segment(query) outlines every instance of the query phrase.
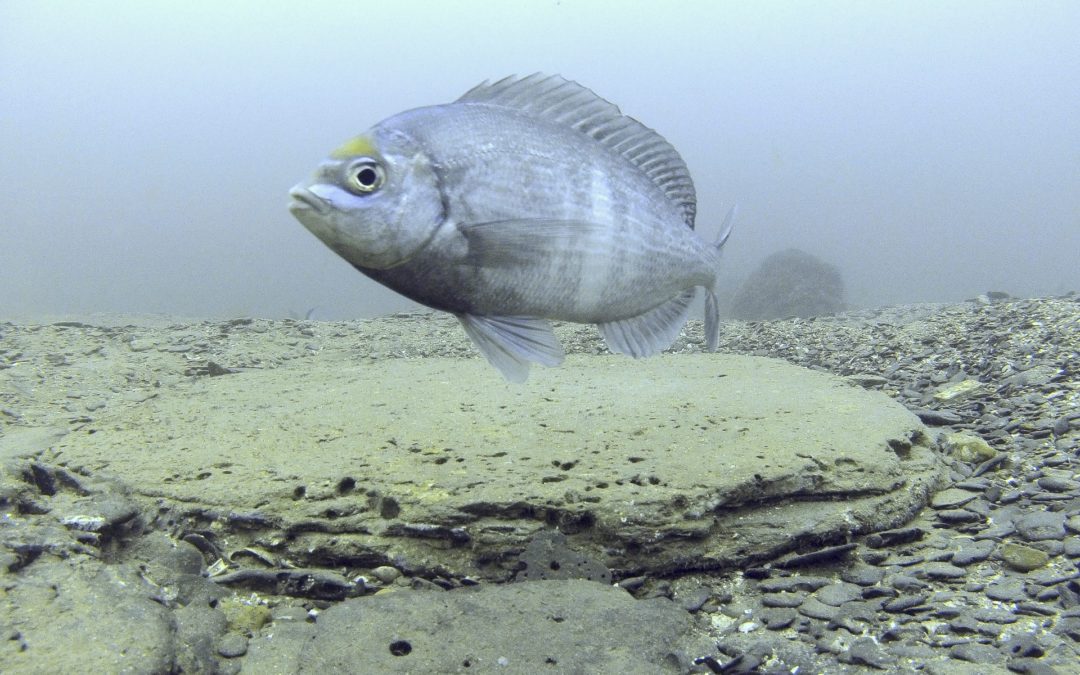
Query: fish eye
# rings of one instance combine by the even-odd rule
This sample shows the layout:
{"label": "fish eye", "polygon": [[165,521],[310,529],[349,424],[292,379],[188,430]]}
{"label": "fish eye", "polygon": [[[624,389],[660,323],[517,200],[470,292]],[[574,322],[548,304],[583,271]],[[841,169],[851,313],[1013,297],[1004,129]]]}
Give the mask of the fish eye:
{"label": "fish eye", "polygon": [[378,190],[385,181],[385,172],[382,166],[375,160],[368,158],[363,158],[353,163],[348,169],[346,175],[348,189],[357,194],[367,194]]}

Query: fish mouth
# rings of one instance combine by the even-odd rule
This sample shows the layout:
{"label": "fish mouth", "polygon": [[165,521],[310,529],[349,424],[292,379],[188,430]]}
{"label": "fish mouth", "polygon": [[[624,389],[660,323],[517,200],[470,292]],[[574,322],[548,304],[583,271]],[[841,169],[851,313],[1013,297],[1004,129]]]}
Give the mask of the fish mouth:
{"label": "fish mouth", "polygon": [[324,215],[328,213],[330,209],[330,204],[325,200],[321,198],[305,187],[299,185],[292,188],[289,193],[292,200],[289,205],[289,211],[296,213],[308,210],[313,210],[320,215]]}

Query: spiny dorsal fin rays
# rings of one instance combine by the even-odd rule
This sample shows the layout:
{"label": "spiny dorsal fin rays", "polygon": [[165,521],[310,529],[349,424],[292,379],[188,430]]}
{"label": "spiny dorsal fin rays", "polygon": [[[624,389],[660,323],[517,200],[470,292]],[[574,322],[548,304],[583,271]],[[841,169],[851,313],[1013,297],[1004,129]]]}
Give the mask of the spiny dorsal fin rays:
{"label": "spiny dorsal fin rays", "polygon": [[688,169],[678,152],[660,135],[631,117],[623,115],[617,106],[607,101],[581,85],[557,75],[545,76],[539,72],[525,77],[510,76],[491,83],[485,82],[472,88],[456,101],[463,103],[481,103],[516,109],[530,115],[572,128],[588,136],[609,150],[621,155],[643,171],[681,209],[685,222],[693,229],[696,212],[696,194]]}

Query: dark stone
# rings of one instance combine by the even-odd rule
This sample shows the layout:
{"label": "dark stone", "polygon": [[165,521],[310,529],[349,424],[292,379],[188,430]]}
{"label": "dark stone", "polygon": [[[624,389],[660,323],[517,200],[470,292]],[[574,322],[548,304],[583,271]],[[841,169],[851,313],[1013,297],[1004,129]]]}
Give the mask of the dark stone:
{"label": "dark stone", "polygon": [[1010,624],[1017,622],[1017,616],[1009,610],[993,608],[980,608],[974,612],[974,616],[978,621],[997,624]]}
{"label": "dark stone", "polygon": [[799,613],[812,618],[827,620],[832,620],[837,616],[838,608],[827,605],[813,597],[809,597],[798,608]]}
{"label": "dark stone", "polygon": [[1013,569],[1024,572],[1036,570],[1046,565],[1049,560],[1049,554],[1039,549],[1009,542],[1002,545],[999,550],[1000,557],[1007,565]]}
{"label": "dark stone", "polygon": [[922,609],[926,609],[923,606],[929,596],[925,593],[916,595],[902,595],[885,603],[883,609],[888,612],[895,613],[908,613]]}
{"label": "dark stone", "polygon": [[681,593],[677,598],[678,604],[684,609],[690,612],[697,612],[711,598],[713,594],[710,588],[702,586],[689,592]]}
{"label": "dark stone", "polygon": [[295,568],[296,569],[245,569],[215,577],[214,581],[219,584],[258,592],[324,600],[343,600],[355,591],[362,590],[339,574],[323,570]]}
{"label": "dark stone", "polygon": [[897,555],[889,557],[884,563],[886,565],[893,565],[901,567],[909,567],[921,563],[925,561],[925,556],[920,554],[914,554],[910,555]]}
{"label": "dark stone", "polygon": [[912,542],[921,539],[925,534],[925,530],[917,527],[889,530],[876,533],[867,536],[865,540],[866,545],[871,548],[879,548],[890,547]]}
{"label": "dark stone", "polygon": [[916,571],[919,576],[923,578],[938,580],[955,580],[964,578],[966,574],[965,570],[961,567],[942,562],[927,562],[920,566]]}
{"label": "dark stone", "polygon": [[769,593],[762,595],[761,602],[764,607],[783,608],[792,608],[800,606],[806,599],[806,594],[802,592],[780,592],[778,593]]}
{"label": "dark stone", "polygon": [[1080,488],[1080,483],[1075,481],[1055,476],[1045,476],[1036,481],[1037,485],[1042,489],[1057,493],[1069,492],[1073,492]]}
{"label": "dark stone", "polygon": [[965,542],[954,554],[951,561],[955,565],[964,566],[983,561],[987,559],[993,551],[996,545],[994,541],[988,540]]}
{"label": "dark stone", "polygon": [[[1058,610],[1053,607],[1043,604],[1035,602],[1028,602],[1022,601],[1017,603],[1016,610],[1017,613],[1033,616],[1057,616]],[[1057,598],[1056,589],[1050,589],[1055,591],[1054,597],[1046,598],[1048,601]]]}
{"label": "dark stone", "polygon": [[970,491],[954,487],[937,492],[931,499],[930,505],[936,509],[946,509],[958,507],[976,498],[978,495]]}
{"label": "dark stone", "polygon": [[611,582],[611,571],[602,564],[569,548],[564,534],[554,529],[536,534],[518,559],[525,565],[517,574],[516,579],[520,581],[583,579],[606,584]]}
{"label": "dark stone", "polygon": [[218,654],[227,658],[233,658],[242,656],[247,652],[248,644],[248,640],[245,636],[235,633],[228,633],[221,638],[218,644]]}
{"label": "dark stone", "polygon": [[896,590],[892,588],[880,586],[871,586],[865,588],[863,592],[863,598],[867,600],[886,597],[896,597],[898,594]]}
{"label": "dark stone", "polygon": [[848,602],[862,598],[862,589],[857,585],[845,582],[838,582],[818,589],[813,596],[825,604],[831,606],[838,607]]}
{"label": "dark stone", "polygon": [[853,642],[847,653],[847,661],[854,665],[862,665],[885,670],[895,663],[896,659],[883,650],[874,640],[868,637],[860,637]]}
{"label": "dark stone", "polygon": [[973,663],[984,664],[996,663],[1001,660],[1001,655],[998,650],[988,645],[973,642],[954,646],[949,653],[952,658]]}
{"label": "dark stone", "polygon": [[962,509],[950,509],[939,511],[936,515],[937,519],[947,524],[960,524],[978,522],[984,520],[983,516],[970,510]]}
{"label": "dark stone", "polygon": [[788,627],[794,622],[798,615],[795,610],[787,607],[772,607],[761,610],[758,614],[758,619],[763,622],[766,627],[771,630],[780,630]]}
{"label": "dark stone", "polygon": [[758,589],[764,593],[787,592],[797,591],[812,592],[830,583],[830,580],[824,577],[804,575],[794,575],[789,577],[782,577],[763,581],[758,584]]}
{"label": "dark stone", "polygon": [[1080,557],[1080,536],[1070,536],[1063,541],[1063,554],[1071,558]]}
{"label": "dark stone", "polygon": [[785,569],[790,569],[815,565],[832,562],[847,556],[858,545],[850,543],[816,550],[812,552],[792,556],[777,561],[774,566]]}
{"label": "dark stone", "polygon": [[986,596],[991,599],[1006,602],[1018,602],[1022,600],[1026,600],[1028,597],[1024,589],[1024,584],[1020,579],[1014,578],[1006,578],[990,584],[985,591]]}
{"label": "dark stone", "polygon": [[974,468],[971,475],[976,477],[995,469],[1001,464],[1005,462],[1008,456],[1004,453],[1000,453],[984,461]]}
{"label": "dark stone", "polygon": [[1041,657],[1045,654],[1045,650],[1035,637],[1027,634],[1018,634],[1006,641],[1002,648],[1006,653],[1015,658],[1037,658]]}
{"label": "dark stone", "polygon": [[843,570],[840,577],[845,581],[862,586],[871,586],[878,583],[884,578],[885,572],[882,568],[862,563],[856,563],[856,564]]}
{"label": "dark stone", "polygon": [[[694,618],[669,600],[658,598],[638,601],[619,588],[582,579],[482,585],[434,593],[406,591],[349,599],[321,612],[314,637],[301,648],[299,673],[467,672],[466,667],[485,672],[579,672],[584,673],[689,672],[694,655],[716,654],[715,643],[696,634]],[[252,642],[269,643],[273,639],[266,637]],[[508,608],[514,616],[508,621]]]}
{"label": "dark stone", "polygon": [[969,634],[978,632],[978,621],[972,616],[963,614],[949,621],[950,630],[954,633],[959,634]]}
{"label": "dark stone", "polygon": [[1065,617],[1058,620],[1053,629],[1054,632],[1067,637],[1075,642],[1080,643],[1080,616],[1075,617]]}
{"label": "dark stone", "polygon": [[1042,511],[1033,511],[1013,520],[1017,533],[1027,541],[1036,541],[1052,539],[1062,539],[1065,535],[1065,514],[1060,512]]}

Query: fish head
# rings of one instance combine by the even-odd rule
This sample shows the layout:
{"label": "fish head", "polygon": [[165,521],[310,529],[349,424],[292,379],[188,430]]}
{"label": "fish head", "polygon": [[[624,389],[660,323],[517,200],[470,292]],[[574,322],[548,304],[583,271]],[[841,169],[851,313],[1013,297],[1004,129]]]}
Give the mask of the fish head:
{"label": "fish head", "polygon": [[406,262],[431,239],[445,216],[437,178],[430,162],[418,144],[402,132],[377,128],[368,133],[354,138],[334,151],[319,165],[311,178],[293,187],[290,192],[290,211],[306,228],[333,250],[355,266],[372,269],[387,269]]}

